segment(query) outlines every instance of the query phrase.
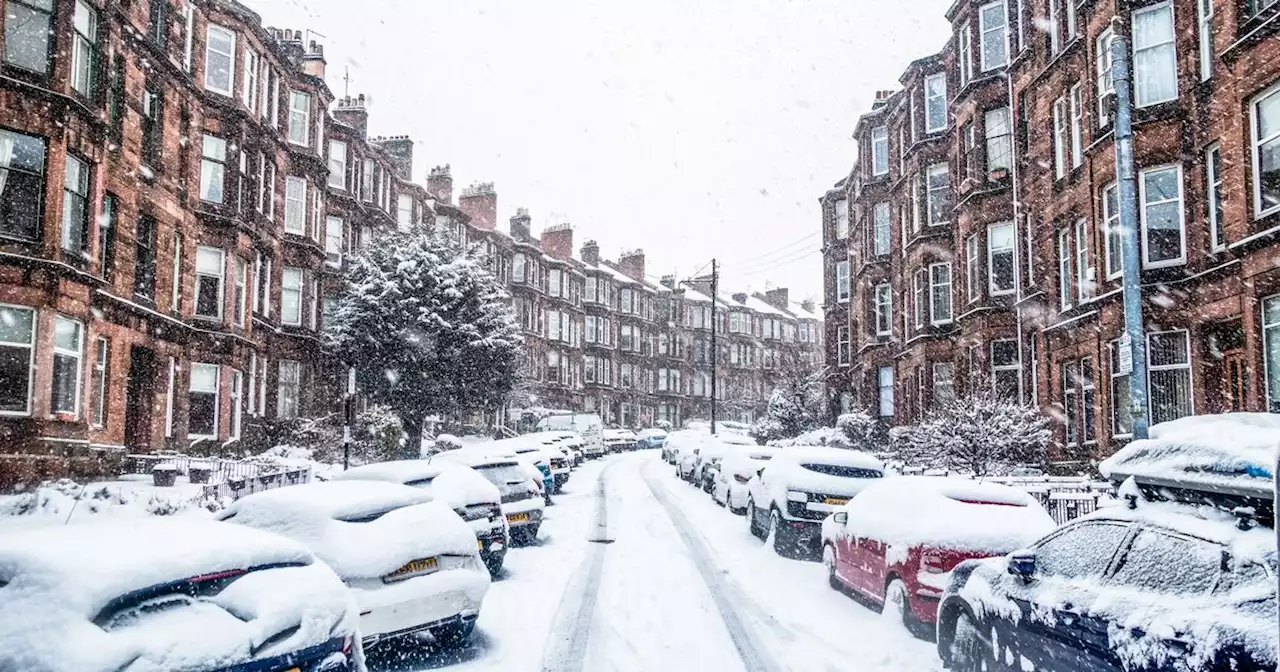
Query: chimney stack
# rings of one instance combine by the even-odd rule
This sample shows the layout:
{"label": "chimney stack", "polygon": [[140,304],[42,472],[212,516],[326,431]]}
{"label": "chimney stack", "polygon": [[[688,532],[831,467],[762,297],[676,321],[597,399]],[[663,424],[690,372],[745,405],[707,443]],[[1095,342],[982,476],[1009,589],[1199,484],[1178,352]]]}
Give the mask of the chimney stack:
{"label": "chimney stack", "polygon": [[322,45],[313,40],[309,44],[307,51],[302,55],[302,70],[304,74],[323,80],[325,76],[327,63],[324,54],[324,50]]}
{"label": "chimney stack", "polygon": [[625,251],[619,256],[618,266],[619,270],[630,278],[642,283],[645,282],[645,255],[642,249],[634,249],[636,250]]}
{"label": "chimney stack", "polygon": [[676,290],[676,279],[675,275],[667,274],[669,275],[663,275],[660,282],[662,286],[672,290]]}
{"label": "chimney stack", "polygon": [[816,306],[814,300],[810,299],[806,299],[800,303],[802,309],[810,313],[814,313]]}
{"label": "chimney stack", "polygon": [[452,185],[451,168],[448,163],[443,166],[432,167],[428,175],[426,189],[429,196],[442,203],[452,204]]}
{"label": "chimney stack", "polygon": [[566,223],[546,228],[542,231],[541,240],[543,250],[551,257],[562,260],[568,260],[572,258],[573,250],[573,229],[571,224]]}
{"label": "chimney stack", "polygon": [[396,176],[403,181],[411,181],[413,173],[413,160],[414,142],[407,136],[393,136],[388,138],[375,138],[372,143],[380,148],[388,154],[392,161]]}
{"label": "chimney stack", "polygon": [[774,288],[766,291],[764,300],[771,306],[780,310],[788,310],[790,304],[789,299],[789,290],[786,288]]}
{"label": "chimney stack", "polygon": [[511,237],[517,242],[526,243],[534,242],[530,232],[531,220],[527,208],[517,208],[516,214],[510,218],[509,229]]}
{"label": "chimney stack", "polygon": [[592,266],[600,266],[599,246],[595,240],[586,240],[580,251],[580,257],[583,262]]}
{"label": "chimney stack", "polygon": [[356,97],[347,96],[337,101],[337,105],[333,112],[334,118],[339,122],[355,130],[360,139],[367,139],[368,113],[364,93]]}
{"label": "chimney stack", "polygon": [[479,229],[492,231],[496,229],[497,196],[493,181],[485,183],[476,183],[464,189],[459,199],[459,208],[470,217],[472,225]]}
{"label": "chimney stack", "polygon": [[733,293],[732,297],[734,301],[740,304],[745,304],[748,299],[748,295],[745,293]]}

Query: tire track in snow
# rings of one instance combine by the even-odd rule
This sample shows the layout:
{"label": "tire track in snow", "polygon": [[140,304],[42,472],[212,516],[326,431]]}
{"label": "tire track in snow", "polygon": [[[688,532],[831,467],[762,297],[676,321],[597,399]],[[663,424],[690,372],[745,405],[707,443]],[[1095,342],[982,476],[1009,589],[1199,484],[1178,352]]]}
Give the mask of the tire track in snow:
{"label": "tire track in snow", "polygon": [[595,520],[588,540],[597,543],[589,552],[565,592],[555,614],[540,668],[544,672],[582,672],[592,623],[607,544],[613,542],[608,528],[607,507],[607,475],[619,462],[615,460],[604,467],[599,475],[595,494],[597,506]]}
{"label": "tire track in snow", "polygon": [[663,507],[677,532],[689,550],[691,559],[701,575],[710,593],[747,672],[778,672],[784,668],[775,661],[770,653],[758,644],[760,639],[748,622],[738,614],[733,587],[727,584],[712,559],[710,552],[702,540],[694,531],[693,526],[683,512],[676,506],[664,485],[648,473],[653,461],[641,467],[641,475],[653,496]]}

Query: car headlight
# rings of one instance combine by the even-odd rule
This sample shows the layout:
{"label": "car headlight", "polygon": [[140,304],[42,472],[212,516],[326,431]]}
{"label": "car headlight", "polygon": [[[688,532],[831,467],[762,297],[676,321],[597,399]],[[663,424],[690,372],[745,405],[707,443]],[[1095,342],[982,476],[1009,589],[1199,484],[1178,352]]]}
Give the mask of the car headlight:
{"label": "car headlight", "polygon": [[800,502],[808,502],[808,494],[804,492],[794,491],[787,491],[787,498],[789,501]]}

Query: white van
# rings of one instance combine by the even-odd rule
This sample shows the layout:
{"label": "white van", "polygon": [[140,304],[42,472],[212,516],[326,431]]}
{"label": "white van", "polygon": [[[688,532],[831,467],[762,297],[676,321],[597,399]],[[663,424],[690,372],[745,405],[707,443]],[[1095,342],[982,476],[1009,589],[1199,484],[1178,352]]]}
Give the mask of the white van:
{"label": "white van", "polygon": [[545,417],[538,422],[536,429],[540,431],[572,431],[578,433],[585,442],[583,449],[583,457],[588,458],[599,457],[605,455],[605,446],[603,440],[603,422],[598,414],[559,414]]}

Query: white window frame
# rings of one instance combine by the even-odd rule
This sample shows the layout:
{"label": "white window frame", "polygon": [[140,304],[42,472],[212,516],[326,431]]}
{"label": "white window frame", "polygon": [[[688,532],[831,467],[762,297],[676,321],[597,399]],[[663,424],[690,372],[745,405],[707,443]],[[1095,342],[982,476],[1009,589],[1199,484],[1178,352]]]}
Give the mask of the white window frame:
{"label": "white window frame", "polygon": [[[1009,24],[1007,7],[1004,0],[998,0],[980,6],[978,10],[980,53],[980,67],[982,72],[986,72],[1006,66],[1009,60],[1008,25]],[[987,56],[988,36],[994,32],[998,35],[990,39],[1001,45],[1001,58],[998,62],[989,62]],[[986,25],[988,10],[994,7],[998,7],[1001,21],[999,25]]]}
{"label": "white window frame", "polygon": [[[213,431],[209,434],[190,433],[188,439],[206,439],[219,437],[221,402],[220,395],[221,369],[217,364],[198,362],[191,362],[189,366],[188,395],[188,401],[192,394],[213,394],[214,401]],[[196,369],[211,369],[214,373],[214,382],[212,390],[203,389],[195,390],[196,378]],[[187,413],[190,414],[190,406]]]}
{"label": "white window frame", "polygon": [[[232,29],[213,23],[207,24],[206,39],[204,88],[209,91],[229,97],[233,96],[237,66],[237,33]],[[216,54],[229,58],[230,62],[227,72],[228,81],[225,89],[215,82],[211,82],[211,71],[208,65],[210,58],[210,54]],[[229,54],[214,50],[213,40],[209,39],[209,35],[216,32],[224,33],[230,43]]]}
{"label": "white window frame", "polygon": [[[1017,285],[1016,230],[1012,222],[999,222],[988,225],[987,230],[987,258],[988,294],[993,297],[1014,294]],[[1010,287],[1006,289],[996,288],[995,283],[995,270],[994,259],[996,254],[1002,254],[1007,252],[1010,256],[1013,279]],[[992,231],[1000,227],[1008,227],[1011,231],[1009,247],[1001,247],[998,251],[993,244]]]}
{"label": "white window frame", "polygon": [[1077,297],[1079,305],[1085,303],[1094,296],[1094,277],[1095,271],[1091,262],[1089,238],[1089,224],[1087,218],[1081,217],[1075,221],[1075,234],[1076,254],[1075,258],[1076,268]]}
{"label": "white window frame", "polygon": [[344,218],[333,216],[327,216],[325,220],[325,241],[326,265],[333,267],[341,267],[344,253],[345,223]]}
{"label": "white window frame", "polygon": [[[952,264],[948,262],[940,262],[929,265],[929,278],[930,292],[929,296],[930,314],[930,321],[933,326],[949,324],[954,320],[953,273]],[[939,296],[941,291],[945,291],[946,314],[942,317],[939,316]],[[939,270],[944,270],[946,275],[945,281],[939,279]]]}
{"label": "white window frame", "polygon": [[[346,190],[348,186],[346,182],[348,159],[348,144],[344,141],[330,139],[329,144],[329,150],[327,165],[329,172],[327,180],[327,185],[332,188]],[[340,154],[342,158],[336,158]]]}
{"label": "white window frame", "polygon": [[0,304],[0,313],[7,311],[14,311],[28,313],[30,324],[29,340],[25,343],[14,341],[0,341],[0,349],[27,350],[27,388],[25,392],[25,408],[20,411],[0,411],[0,416],[13,417],[30,416],[32,412],[32,397],[36,375],[35,346],[37,338],[39,314],[34,308],[9,304]]}
{"label": "white window frame", "polygon": [[875,285],[873,290],[874,296],[875,336],[880,337],[892,337],[893,292],[891,283],[884,282]]}
{"label": "white window frame", "polygon": [[285,207],[284,228],[285,232],[298,235],[306,235],[307,198],[308,184],[304,178],[287,175],[285,185]]}
{"label": "white window frame", "polygon": [[1074,0],[1048,0],[1048,10],[1046,20],[1048,25],[1048,29],[1050,41],[1049,50],[1050,56],[1056,56],[1062,49],[1062,37],[1061,22],[1059,16],[1059,2],[1071,2]]}
{"label": "white window frame", "polygon": [[968,84],[972,77],[972,56],[971,52],[972,40],[970,23],[966,21],[959,27],[957,41],[957,67],[961,90]]}
{"label": "white window frame", "polygon": [[[202,136],[201,172],[199,197],[202,201],[219,204],[227,204],[226,186],[227,143],[225,139],[205,132]],[[217,201],[211,198],[215,187],[217,191]],[[213,141],[212,148],[209,141]]]}
{"label": "white window frame", "polygon": [[[298,417],[300,412],[300,402],[302,382],[301,363],[295,360],[279,360],[277,370],[277,398],[276,419],[286,419]],[[286,370],[290,371],[289,385],[286,386]],[[284,394],[287,388],[293,393],[291,397]]]}
{"label": "white window frame", "polygon": [[996,364],[995,351],[997,345],[1012,342],[1018,348],[1019,356],[1021,352],[1017,339],[996,339],[991,341],[987,352],[988,358],[988,370],[993,391],[998,392],[996,385],[999,372],[1010,371],[1016,372],[1017,388],[1015,399],[1021,401],[1023,393],[1023,380],[1020,356],[1014,359],[1012,364]]}
{"label": "white window frame", "polygon": [[[291,89],[289,99],[289,120],[288,139],[291,144],[306,147],[311,147],[311,121],[313,96],[308,92]],[[305,103],[301,108],[298,106],[299,100]],[[297,139],[300,132],[302,139]]]}
{"label": "white window frame", "polygon": [[401,232],[407,232],[411,230],[413,226],[414,199],[411,194],[403,193],[397,194],[396,201],[397,208],[396,212],[397,226]]}
{"label": "white window frame", "polygon": [[241,99],[245,106],[251,114],[256,114],[260,95],[258,80],[260,73],[261,57],[257,51],[246,47],[243,68]]}
{"label": "white window frame", "polygon": [[982,277],[981,270],[981,242],[979,234],[974,233],[965,240],[966,252],[966,277],[967,285],[966,289],[969,303],[976,302],[981,296]]}
{"label": "white window frame", "polygon": [[[1205,149],[1204,156],[1204,167],[1206,179],[1206,218],[1209,226],[1210,244],[1210,250],[1216,252],[1225,249],[1226,245],[1222,222],[1218,211],[1222,204],[1223,184],[1221,173],[1221,148],[1220,143],[1214,142]],[[1215,154],[1217,158],[1215,167]]]}
{"label": "white window frame", "polygon": [[[290,326],[301,326],[303,314],[303,298],[305,282],[305,269],[285,266],[282,270],[281,299],[281,320],[283,324]],[[292,314],[284,298],[291,293],[296,293],[297,299]]]}
{"label": "white window frame", "polygon": [[[1102,226],[1106,256],[1105,261],[1108,281],[1120,278],[1123,274],[1123,252],[1122,241],[1118,238],[1121,234],[1120,227],[1119,198],[1118,186],[1115,182],[1103,187],[1101,192],[1103,217]],[[1113,213],[1107,194],[1115,192],[1115,210]],[[1113,257],[1116,263],[1113,264]]]}
{"label": "white window frame", "polygon": [[877,410],[879,417],[893,418],[896,412],[895,387],[895,369],[891,366],[882,366],[877,368]]}
{"label": "white window frame", "polygon": [[[1185,202],[1182,168],[1180,164],[1169,164],[1142,169],[1138,174],[1138,202],[1142,233],[1143,255],[1143,269],[1149,269],[1184,265],[1187,260],[1187,242]],[[1155,262],[1149,260],[1150,246],[1148,240],[1148,230],[1147,212],[1150,207],[1174,202],[1170,200],[1154,203],[1147,203],[1146,178],[1148,174],[1170,170],[1175,170],[1178,189],[1177,206],[1180,241],[1180,253],[1177,258]]]}
{"label": "white window frame", "polygon": [[[1280,83],[1277,83],[1250,99],[1250,111],[1249,115],[1252,162],[1252,186],[1254,219],[1257,220],[1280,211],[1280,198],[1274,206],[1264,208],[1262,197],[1261,162],[1261,147],[1268,143],[1280,143],[1280,120],[1277,120],[1274,133],[1265,137],[1260,136],[1260,120],[1258,112],[1262,102],[1274,96],[1280,96]],[[1279,99],[1276,106],[1280,106]]]}
{"label": "white window frame", "polygon": [[1198,52],[1199,73],[1200,81],[1207,81],[1212,77],[1214,52],[1213,37],[1213,27],[1214,9],[1213,0],[1196,0],[1197,10]]}
{"label": "white window frame", "polygon": [[1054,180],[1062,179],[1067,173],[1068,140],[1067,117],[1067,97],[1058,97],[1053,103],[1052,110],[1053,138],[1053,156]]}
{"label": "white window frame", "polygon": [[891,207],[888,201],[877,203],[873,206],[873,254],[878,257],[891,255]]}
{"label": "white window frame", "polygon": [[[1276,365],[1271,362],[1267,354],[1271,352],[1280,352],[1280,349],[1272,345],[1272,338],[1280,338],[1280,319],[1270,322],[1269,323],[1267,305],[1270,301],[1280,303],[1280,293],[1263,298],[1259,303],[1261,331],[1263,343],[1262,355],[1264,370],[1264,385],[1266,396],[1267,407],[1262,410],[1273,412],[1280,408],[1280,390],[1273,386],[1272,376]],[[1280,318],[1280,307],[1273,312]]]}
{"label": "white window frame", "polygon": [[847,303],[850,299],[850,284],[851,280],[850,269],[850,262],[847,260],[843,260],[836,263],[836,299],[838,303]]}
{"label": "white window frame", "polygon": [[[1083,163],[1084,140],[1083,135],[1083,108],[1081,95],[1081,86],[1078,82],[1069,89],[1068,103],[1070,118],[1070,138],[1071,142],[1070,155],[1070,165],[1072,169],[1080,167]],[[1072,0],[1068,0],[1070,5]]]}
{"label": "white window frame", "polygon": [[233,369],[232,374],[230,394],[231,410],[229,439],[240,439],[242,430],[244,405],[244,376],[243,372]]}
{"label": "white window frame", "polygon": [[[1195,385],[1193,364],[1194,358],[1189,329],[1173,329],[1146,333],[1148,358],[1148,416],[1153,425],[1157,423],[1152,410],[1155,399],[1151,381],[1151,375],[1156,372],[1167,371],[1186,371],[1187,391],[1187,396],[1189,403],[1188,414],[1178,417],[1188,417],[1195,414],[1196,404]],[[1186,354],[1186,362],[1175,364],[1154,364],[1153,352],[1151,342],[1153,337],[1168,334],[1181,334]]]}
{"label": "white window frame", "polygon": [[[1177,30],[1172,3],[1166,2],[1133,10],[1131,18],[1131,25],[1136,26],[1141,17],[1159,12],[1167,12],[1171,37],[1166,41],[1141,46],[1137,42],[1138,31],[1135,30],[1135,39],[1132,46],[1133,59],[1134,104],[1135,108],[1142,108],[1170,101],[1177,100],[1179,90],[1176,40]],[[1138,70],[1141,66],[1140,53],[1157,50],[1167,50],[1168,60],[1160,64],[1168,67],[1171,72],[1164,73],[1172,78],[1173,86],[1171,95],[1163,98],[1153,98],[1154,94],[1145,91],[1144,82],[1149,80]]]}
{"label": "white window frame", "polygon": [[1115,93],[1114,84],[1111,73],[1112,69],[1111,44],[1114,38],[1114,32],[1109,26],[1099,34],[1095,41],[1095,81],[1097,105],[1098,123],[1099,128],[1107,127],[1110,123],[1110,117],[1105,101],[1107,95]]}
{"label": "white window frame", "polygon": [[837,326],[837,364],[841,367],[848,367],[851,363],[851,343],[849,326]]}
{"label": "white window frame", "polygon": [[877,126],[872,129],[870,134],[871,144],[872,174],[876,176],[888,175],[889,169],[888,131],[886,126]]}
{"label": "white window frame", "polygon": [[948,125],[947,72],[938,72],[926,76],[924,80],[925,114],[925,132],[930,134],[945,131]]}
{"label": "white window frame", "polygon": [[[200,318],[222,321],[224,313],[226,265],[226,254],[222,249],[208,246],[198,246],[196,252],[196,269],[193,296],[193,315]],[[212,278],[216,280],[216,314],[211,315],[200,313],[199,308],[201,296],[202,278]],[[216,255],[217,270],[204,269],[205,261]]]}
{"label": "white window frame", "polygon": [[248,279],[249,265],[242,257],[236,256],[236,277],[234,278],[236,295],[236,324],[242,326],[247,325],[249,284]]}
{"label": "white window frame", "polygon": [[1058,270],[1060,309],[1064,311],[1071,308],[1074,294],[1072,286],[1073,277],[1072,272],[1073,257],[1071,246],[1071,229],[1063,228],[1057,233]]}
{"label": "white window frame", "polygon": [[107,398],[106,393],[110,354],[110,343],[107,337],[99,335],[95,340],[94,361],[93,368],[94,376],[92,392],[94,396],[91,402],[90,412],[91,416],[90,421],[92,428],[104,428],[107,411]]}
{"label": "white window frame", "polygon": [[[951,198],[951,189],[949,164],[944,162],[929,165],[925,172],[924,179],[927,223],[930,227],[945,225],[950,222]],[[935,197],[940,191],[945,198],[945,207],[935,207],[943,204],[935,204]],[[940,175],[946,179],[945,184],[935,187],[935,178]]]}
{"label": "white window frame", "polygon": [[[996,169],[1012,170],[1013,146],[1011,109],[1007,106],[988,109],[983,113],[983,128],[986,151],[985,162],[988,179]],[[1003,154],[1004,165],[996,165],[992,158],[998,154]]]}

